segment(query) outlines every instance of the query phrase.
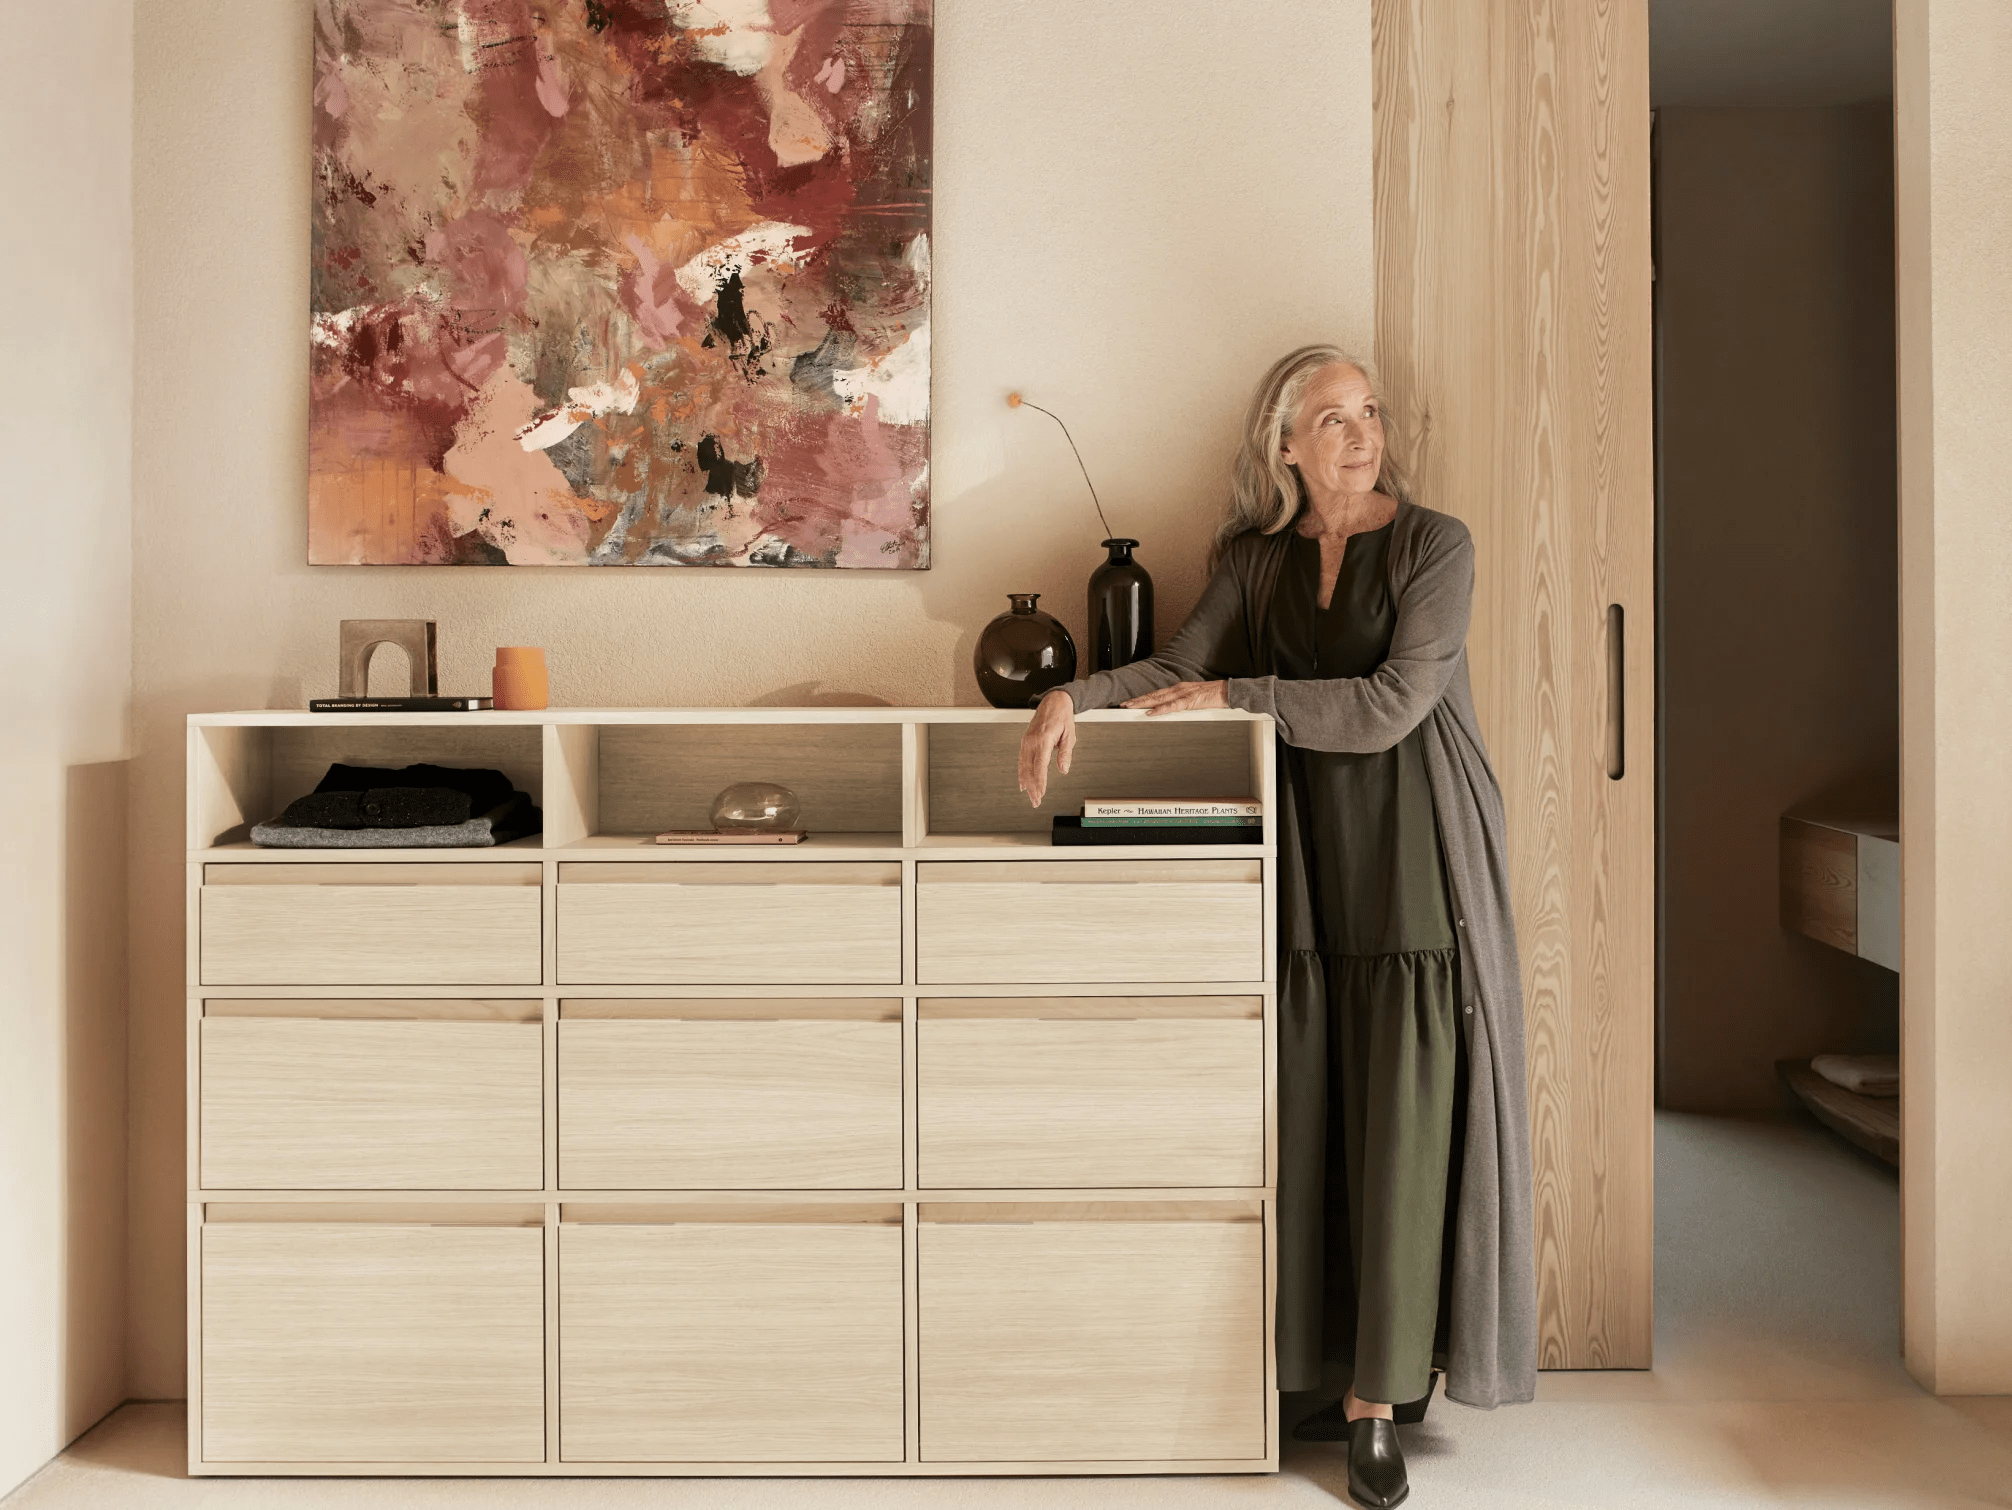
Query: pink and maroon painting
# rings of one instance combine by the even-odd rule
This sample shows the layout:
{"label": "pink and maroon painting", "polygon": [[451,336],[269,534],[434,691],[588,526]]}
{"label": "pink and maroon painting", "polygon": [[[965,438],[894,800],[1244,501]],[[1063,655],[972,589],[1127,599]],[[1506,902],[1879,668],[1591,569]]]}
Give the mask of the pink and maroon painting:
{"label": "pink and maroon painting", "polygon": [[780,566],[922,569],[929,565],[931,0],[315,0],[309,552],[313,564]]}

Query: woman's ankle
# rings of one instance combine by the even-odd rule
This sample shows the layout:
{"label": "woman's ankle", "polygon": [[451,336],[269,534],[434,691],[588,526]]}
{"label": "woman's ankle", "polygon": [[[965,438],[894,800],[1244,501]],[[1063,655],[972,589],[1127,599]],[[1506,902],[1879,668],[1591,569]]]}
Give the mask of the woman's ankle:
{"label": "woman's ankle", "polygon": [[1377,1418],[1391,1419],[1394,1407],[1388,1403],[1370,1402],[1359,1399],[1351,1387],[1344,1395],[1344,1411],[1349,1419]]}

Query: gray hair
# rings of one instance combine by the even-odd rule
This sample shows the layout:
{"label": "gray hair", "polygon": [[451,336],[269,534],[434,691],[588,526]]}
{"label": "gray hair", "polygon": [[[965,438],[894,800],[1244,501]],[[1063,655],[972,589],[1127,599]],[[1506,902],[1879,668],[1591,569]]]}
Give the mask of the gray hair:
{"label": "gray hair", "polygon": [[[1337,365],[1353,367],[1376,389],[1378,383],[1370,366],[1335,344],[1317,343],[1300,347],[1275,362],[1260,380],[1249,405],[1234,466],[1230,509],[1217,531],[1209,556],[1212,569],[1234,538],[1249,532],[1274,534],[1289,526],[1305,502],[1305,491],[1297,470],[1280,455],[1305,392],[1318,371]],[[1384,449],[1376,490],[1406,503],[1412,502],[1408,476],[1399,456],[1393,426],[1387,414],[1382,414]]]}

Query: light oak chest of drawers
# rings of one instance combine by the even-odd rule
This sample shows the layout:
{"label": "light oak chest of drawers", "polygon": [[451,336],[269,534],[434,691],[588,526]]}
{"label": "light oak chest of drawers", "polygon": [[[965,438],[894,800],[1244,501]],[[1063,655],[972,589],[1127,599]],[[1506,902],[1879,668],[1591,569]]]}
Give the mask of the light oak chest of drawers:
{"label": "light oak chest of drawers", "polygon": [[[1273,798],[1273,728],[1242,714],[1084,716],[1074,769],[1034,813],[1016,790],[1012,755],[1027,715],[986,710],[857,708],[396,715],[216,714],[190,720],[188,842],[190,1471],[207,1475],[979,1475],[1275,1471],[1279,1428],[1273,1359],[1274,847],[1266,845],[1054,849],[1048,819],[1091,796]],[[259,851],[244,838],[335,763],[499,767],[544,808],[544,834],[493,850]],[[812,839],[800,846],[689,850],[650,843],[657,830],[703,827],[715,791],[751,778],[796,789]]]}

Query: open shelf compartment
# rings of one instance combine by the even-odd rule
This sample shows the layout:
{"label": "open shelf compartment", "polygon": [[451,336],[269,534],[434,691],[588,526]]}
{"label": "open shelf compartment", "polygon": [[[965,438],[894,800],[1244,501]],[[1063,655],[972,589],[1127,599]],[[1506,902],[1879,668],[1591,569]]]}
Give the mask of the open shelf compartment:
{"label": "open shelf compartment", "polygon": [[[518,790],[539,801],[544,790],[542,730],[535,724],[481,720],[427,722],[404,717],[361,722],[330,715],[325,722],[306,724],[191,724],[187,847],[194,852],[221,849],[315,857],[360,855],[369,859],[370,851],[257,851],[249,842],[250,827],[278,815],[289,803],[313,790],[332,764],[396,768],[419,763],[500,770]],[[493,850],[454,852],[468,855],[539,850],[540,838],[533,836]]]}

